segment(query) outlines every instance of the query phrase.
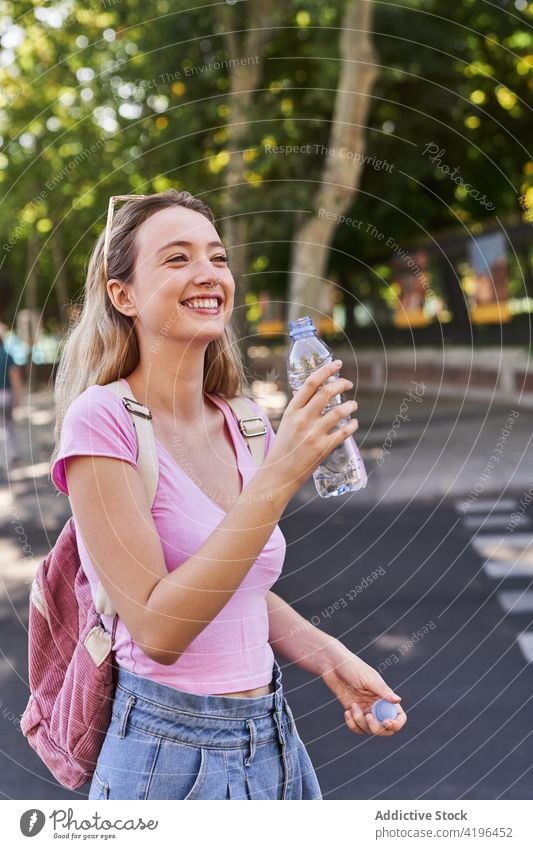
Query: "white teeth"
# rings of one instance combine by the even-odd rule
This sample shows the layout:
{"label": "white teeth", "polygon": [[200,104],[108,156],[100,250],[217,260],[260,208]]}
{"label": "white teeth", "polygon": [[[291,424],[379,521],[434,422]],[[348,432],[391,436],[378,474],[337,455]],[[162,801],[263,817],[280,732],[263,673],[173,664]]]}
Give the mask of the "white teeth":
{"label": "white teeth", "polygon": [[194,308],[214,309],[218,308],[219,303],[216,298],[204,299],[191,299],[187,301],[183,302],[186,306]]}

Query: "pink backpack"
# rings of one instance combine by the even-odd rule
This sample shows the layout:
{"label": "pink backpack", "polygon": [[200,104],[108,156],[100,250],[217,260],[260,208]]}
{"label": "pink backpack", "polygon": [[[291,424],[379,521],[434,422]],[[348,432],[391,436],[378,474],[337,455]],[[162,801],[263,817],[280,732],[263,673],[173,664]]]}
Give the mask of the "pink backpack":
{"label": "pink backpack", "polygon": [[[91,779],[110,720],[116,681],[116,667],[112,650],[118,617],[103,587],[99,584],[95,601],[88,581],[82,569],[77,548],[75,523],[73,516],[67,520],[53,548],[40,564],[30,591],[28,641],[30,698],[21,719],[21,729],[28,741],[60,784],[74,790]],[[122,401],[132,416],[138,442],[138,465],[152,505],[157,486],[158,464],[150,411],[130,396],[122,383],[115,381],[107,385]],[[227,400],[235,414],[257,465],[263,460],[266,426],[260,415],[246,416],[250,408],[244,396]],[[102,614],[114,615],[111,634],[105,629],[100,618]],[[248,437],[263,437],[250,442]]]}

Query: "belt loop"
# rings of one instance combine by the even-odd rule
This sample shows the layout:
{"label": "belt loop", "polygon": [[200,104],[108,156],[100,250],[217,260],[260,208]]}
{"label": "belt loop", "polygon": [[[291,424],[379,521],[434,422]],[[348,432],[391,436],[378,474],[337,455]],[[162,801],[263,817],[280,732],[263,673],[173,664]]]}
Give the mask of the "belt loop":
{"label": "belt loop", "polygon": [[274,717],[278,733],[278,737],[281,750],[283,780],[282,799],[285,800],[288,796],[289,774],[289,765],[286,748],[286,741],[283,729],[283,712],[276,707],[274,713]]}
{"label": "belt loop", "polygon": [[287,715],[289,717],[291,733],[296,735],[296,727],[295,720],[293,715],[292,710],[288,702],[284,696],[284,703]]}
{"label": "belt loop", "polygon": [[276,724],[281,752],[283,779],[282,799],[287,799],[289,790],[290,774],[289,757],[288,759],[286,740],[283,728],[284,694],[283,696],[282,673],[281,668],[275,658],[274,661],[274,680],[275,684],[274,699],[274,719]]}
{"label": "belt loop", "polygon": [[245,766],[249,766],[252,762],[255,755],[256,747],[256,731],[255,724],[252,720],[246,719],[246,723],[249,731],[250,737],[250,749],[248,757],[244,760]]}
{"label": "belt loop", "polygon": [[126,707],[123,715],[121,724],[117,735],[121,738],[125,738],[127,723],[131,709],[136,702],[136,698],[134,695],[130,695],[128,698]]}
{"label": "belt loop", "polygon": [[278,662],[274,657],[273,674],[273,679],[275,686],[275,691],[279,690],[282,686],[282,672]]}
{"label": "belt loop", "polygon": [[283,710],[283,698],[284,700],[282,689],[278,686],[274,693],[274,704],[275,710],[277,714],[282,714]]}

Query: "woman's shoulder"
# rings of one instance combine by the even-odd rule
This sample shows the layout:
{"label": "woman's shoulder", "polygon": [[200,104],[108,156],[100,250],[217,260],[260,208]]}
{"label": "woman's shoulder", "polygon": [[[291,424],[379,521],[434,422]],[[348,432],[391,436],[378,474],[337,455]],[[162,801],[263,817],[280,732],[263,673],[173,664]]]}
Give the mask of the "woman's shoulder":
{"label": "woman's shoulder", "polygon": [[137,469],[137,443],[135,429],[129,413],[125,408],[121,399],[105,386],[95,384],[88,387],[73,399],[67,410],[62,425],[59,449],[52,468],[52,480],[60,491],[68,495],[64,465],[67,457],[84,455],[114,457],[128,462]]}
{"label": "woman's shoulder", "polygon": [[102,413],[108,415],[124,417],[129,418],[129,415],[123,404],[121,399],[112,389],[107,386],[98,384],[91,384],[71,401],[67,411],[70,416],[87,414],[97,416]]}
{"label": "woman's shoulder", "polygon": [[76,396],[69,405],[65,413],[63,421],[63,428],[77,435],[89,430],[93,436],[99,433],[115,437],[120,435],[133,445],[135,441],[135,428],[130,414],[125,407],[120,396],[107,386],[98,384],[92,384]]}

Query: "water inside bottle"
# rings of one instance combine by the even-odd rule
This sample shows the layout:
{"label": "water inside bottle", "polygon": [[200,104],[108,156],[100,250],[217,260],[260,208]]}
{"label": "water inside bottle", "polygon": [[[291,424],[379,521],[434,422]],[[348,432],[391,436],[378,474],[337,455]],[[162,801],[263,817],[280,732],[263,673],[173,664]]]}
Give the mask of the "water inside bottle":
{"label": "water inside bottle", "polygon": [[[357,491],[365,486],[367,481],[366,474],[362,468],[362,461],[358,450],[352,437],[349,437],[346,441],[331,452],[323,463],[314,471],[313,476],[318,494],[322,497],[327,497],[345,494],[350,491]],[[340,424],[346,423],[347,419]]]}
{"label": "water inside bottle", "polygon": [[[341,495],[347,492],[356,491],[366,486],[367,482],[366,470],[354,438],[350,435],[344,442],[333,451],[313,473],[313,477],[318,494],[322,497]],[[294,394],[300,389],[306,378],[329,360],[333,359],[333,354],[324,342],[317,337],[313,322],[308,316],[288,323],[292,339],[288,355],[288,381]],[[336,394],[328,403],[322,412],[323,415],[330,409],[346,400],[343,394]],[[350,421],[349,417],[338,423],[335,427],[341,427]],[[335,381],[339,373],[328,377],[328,382]]]}

